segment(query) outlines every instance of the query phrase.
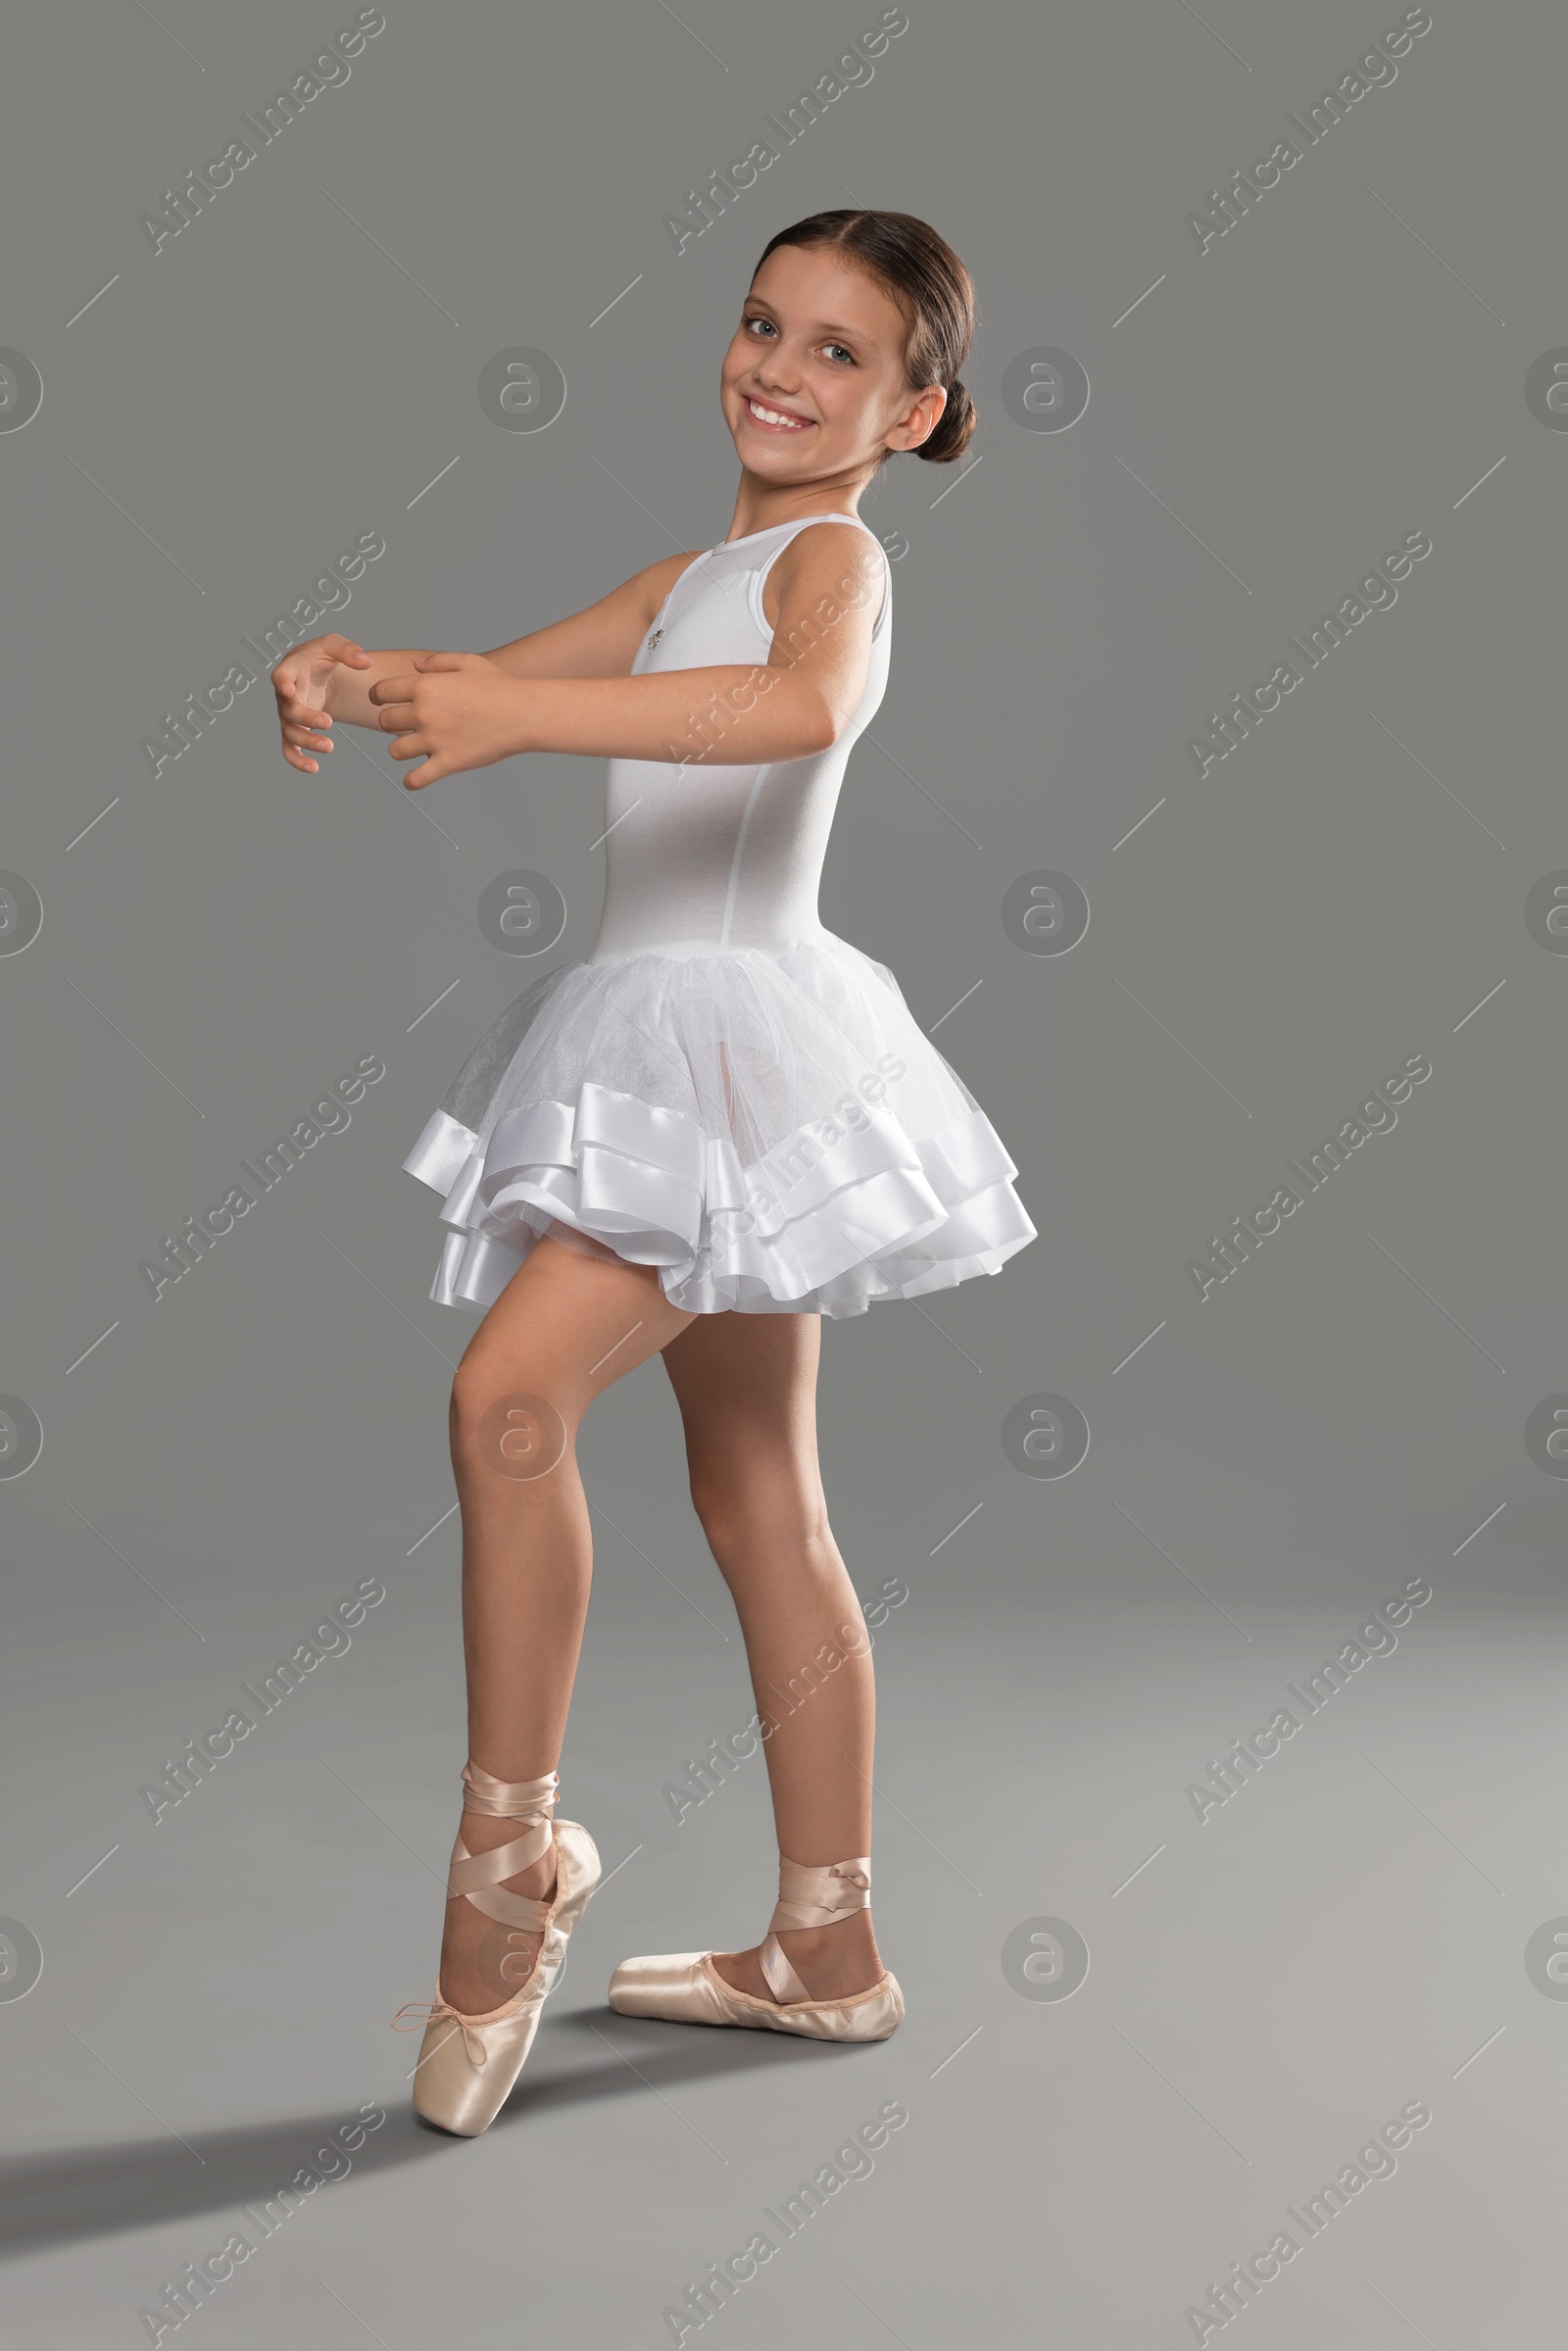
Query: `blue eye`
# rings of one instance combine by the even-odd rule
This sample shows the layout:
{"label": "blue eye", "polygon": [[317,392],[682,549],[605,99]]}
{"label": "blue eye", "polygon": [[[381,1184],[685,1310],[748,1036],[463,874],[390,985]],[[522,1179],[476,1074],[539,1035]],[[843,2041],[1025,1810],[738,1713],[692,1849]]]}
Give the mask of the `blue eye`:
{"label": "blue eye", "polygon": [[831,352],[836,351],[843,353],[845,358],[853,363],[853,354],[848,351],[846,347],[834,343],[823,348]]}

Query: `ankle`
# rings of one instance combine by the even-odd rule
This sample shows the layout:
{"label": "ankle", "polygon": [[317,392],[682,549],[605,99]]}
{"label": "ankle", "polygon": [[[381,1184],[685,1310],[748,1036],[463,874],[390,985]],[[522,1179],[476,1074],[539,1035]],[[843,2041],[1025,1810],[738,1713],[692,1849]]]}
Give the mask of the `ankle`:
{"label": "ankle", "polygon": [[797,1977],[812,1996],[823,2000],[844,1997],[871,1988],[885,1973],[868,1912],[863,1910],[826,1927],[778,1931],[778,1945]]}
{"label": "ankle", "polygon": [[[517,1835],[516,1823],[508,1820],[464,1812],[462,1834],[469,1853],[475,1856],[492,1851],[513,1840]],[[546,1898],[549,1894],[558,1868],[554,1840],[534,1862],[501,1882],[508,1890],[535,1898]]]}
{"label": "ankle", "polygon": [[874,1950],[875,1940],[869,1909],[851,1915],[826,1927],[778,1930],[778,1942],[793,1962],[798,1959],[807,1962],[824,1955],[846,1954],[852,1951]]}

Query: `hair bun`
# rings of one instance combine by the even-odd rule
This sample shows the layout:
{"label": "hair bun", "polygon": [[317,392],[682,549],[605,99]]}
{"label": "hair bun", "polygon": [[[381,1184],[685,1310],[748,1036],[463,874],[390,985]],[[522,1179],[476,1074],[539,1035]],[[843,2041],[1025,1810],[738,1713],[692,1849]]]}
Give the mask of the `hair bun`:
{"label": "hair bun", "polygon": [[915,452],[920,458],[937,463],[953,462],[962,454],[974,432],[977,420],[975,404],[960,378],[956,377],[948,389],[948,400],[941,418],[932,432]]}

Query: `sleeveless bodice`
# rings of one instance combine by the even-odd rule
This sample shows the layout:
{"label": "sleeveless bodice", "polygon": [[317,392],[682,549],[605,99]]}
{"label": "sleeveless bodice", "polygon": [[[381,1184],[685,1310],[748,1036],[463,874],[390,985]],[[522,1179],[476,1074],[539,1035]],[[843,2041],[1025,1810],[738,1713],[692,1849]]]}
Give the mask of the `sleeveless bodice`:
{"label": "sleeveless bodice", "polygon": [[[879,710],[888,677],[891,585],[886,556],[869,567],[876,604],[866,683],[851,719],[829,750],[783,762],[729,764],[711,712],[709,756],[609,762],[606,901],[592,956],[556,963],[503,1008],[473,1049],[403,1164],[441,1195],[446,1237],[431,1298],[485,1309],[500,1298],[537,1242],[656,1270],[662,1295],[685,1313],[860,1314],[874,1298],[922,1297],[1001,1267],[1035,1232],[1012,1187],[1017,1171],[981,1106],[911,1014],[893,973],[819,922],[818,881],[849,751]],[[762,584],[781,548],[823,514],[806,516],[711,549],[684,567],[639,648],[630,672],[760,668],[772,651]],[[857,591],[814,608],[822,627]]]}
{"label": "sleeveless bodice", "polygon": [[[823,937],[816,894],[849,752],[881,705],[889,673],[891,582],[886,555],[865,688],[849,725],[826,751],[768,764],[723,764],[720,713],[695,711],[716,749],[685,765],[614,759],[607,765],[606,896],[591,963],[603,964],[649,952],[677,956],[715,955],[747,948],[776,949]],[[630,674],[765,662],[774,639],[760,601],[765,575],[782,548],[811,521],[858,518],[824,514],[789,521],[707,551],[681,573],[633,661]]]}

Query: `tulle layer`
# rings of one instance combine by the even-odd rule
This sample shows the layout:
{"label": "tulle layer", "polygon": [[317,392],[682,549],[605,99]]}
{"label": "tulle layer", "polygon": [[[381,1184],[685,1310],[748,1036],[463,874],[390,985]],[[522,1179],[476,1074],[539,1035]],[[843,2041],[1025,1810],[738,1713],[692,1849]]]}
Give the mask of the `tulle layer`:
{"label": "tulle layer", "polygon": [[920,1296],[998,1269],[1036,1233],[1012,1186],[1017,1170],[975,1099],[915,1023],[891,973],[832,934],[778,949],[634,955],[613,962],[558,966],[511,1004],[480,1042],[402,1164],[440,1195],[447,1237],[430,1298],[480,1311],[493,1302],[538,1240],[548,1234],[658,1269],[663,1294],[686,1311],[862,1312],[874,1298]]}

